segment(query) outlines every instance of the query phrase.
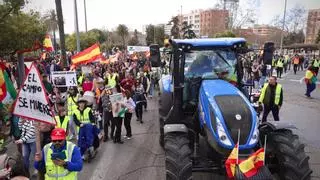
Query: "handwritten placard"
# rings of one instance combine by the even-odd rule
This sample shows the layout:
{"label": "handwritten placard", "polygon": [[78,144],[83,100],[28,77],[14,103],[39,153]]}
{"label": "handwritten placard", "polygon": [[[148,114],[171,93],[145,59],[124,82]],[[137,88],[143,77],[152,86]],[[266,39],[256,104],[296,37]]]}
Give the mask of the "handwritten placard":
{"label": "handwritten placard", "polygon": [[23,85],[20,89],[16,101],[15,101],[13,114],[31,120],[40,121],[46,123],[52,124],[56,124],[51,107],[49,105],[47,95],[45,94],[45,90],[41,80],[40,75],[34,64],[32,64],[29,72],[25,80]]}

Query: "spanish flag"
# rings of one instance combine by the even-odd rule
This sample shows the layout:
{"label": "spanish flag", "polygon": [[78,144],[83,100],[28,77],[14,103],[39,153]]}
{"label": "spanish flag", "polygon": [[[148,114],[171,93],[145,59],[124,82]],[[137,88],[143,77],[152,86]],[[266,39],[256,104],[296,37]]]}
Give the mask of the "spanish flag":
{"label": "spanish flag", "polygon": [[150,51],[146,51],[145,55],[146,55],[147,58],[150,58]]}
{"label": "spanish flag", "polygon": [[234,148],[226,161],[225,160],[225,165],[226,171],[228,178],[234,178],[235,174],[236,166],[237,166],[237,162],[239,150],[239,146],[237,143]]}
{"label": "spanish flag", "polygon": [[78,64],[89,63],[96,60],[101,57],[101,54],[99,45],[97,43],[88,48],[75,55],[71,57],[72,63],[72,64],[76,65]]}
{"label": "spanish flag", "polygon": [[47,34],[45,37],[44,41],[43,42],[43,47],[47,52],[51,52],[54,51],[54,50],[51,39],[50,35]]}
{"label": "spanish flag", "polygon": [[261,148],[253,154],[247,159],[243,161],[239,164],[239,168],[242,173],[248,178],[249,178],[255,175],[263,165],[264,164],[264,160],[265,156],[264,148]]}

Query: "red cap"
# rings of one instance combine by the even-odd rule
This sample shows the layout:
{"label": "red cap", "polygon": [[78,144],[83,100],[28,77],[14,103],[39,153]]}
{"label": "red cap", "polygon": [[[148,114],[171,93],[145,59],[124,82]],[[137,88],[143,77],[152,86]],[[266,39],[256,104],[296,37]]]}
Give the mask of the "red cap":
{"label": "red cap", "polygon": [[56,128],[52,130],[51,135],[51,139],[52,141],[59,140],[65,140],[66,138],[66,133],[64,129],[62,128]]}

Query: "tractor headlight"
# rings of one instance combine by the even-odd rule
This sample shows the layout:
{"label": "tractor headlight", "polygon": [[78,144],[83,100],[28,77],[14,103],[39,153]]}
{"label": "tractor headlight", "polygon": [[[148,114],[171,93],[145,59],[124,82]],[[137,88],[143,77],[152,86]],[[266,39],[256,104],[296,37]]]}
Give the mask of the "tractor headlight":
{"label": "tractor headlight", "polygon": [[224,144],[228,146],[231,146],[232,144],[226,133],[224,128],[219,118],[218,117],[214,117],[216,118],[216,127],[217,133],[219,137],[219,140]]}
{"label": "tractor headlight", "polygon": [[254,131],[251,138],[249,142],[249,145],[253,145],[257,143],[259,138],[259,132],[258,128],[259,122],[257,117],[257,123],[256,123]]}

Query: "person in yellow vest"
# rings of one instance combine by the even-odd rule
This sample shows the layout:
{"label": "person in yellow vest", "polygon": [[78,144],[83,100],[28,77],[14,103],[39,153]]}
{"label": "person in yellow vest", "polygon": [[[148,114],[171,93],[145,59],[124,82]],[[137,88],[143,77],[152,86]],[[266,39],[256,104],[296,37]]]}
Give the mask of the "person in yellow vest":
{"label": "person in yellow vest", "polygon": [[108,82],[108,86],[111,86],[109,87],[114,88],[116,86],[117,82],[117,73],[109,73],[107,76]]}
{"label": "person in yellow vest", "polygon": [[279,111],[282,105],[283,101],[283,95],[282,84],[281,86],[278,82],[277,84],[277,79],[274,75],[269,78],[269,82],[265,84],[261,91],[260,97],[259,100],[259,104],[263,104],[264,108],[262,122],[266,122],[268,114],[269,114],[271,110],[275,121],[279,121]]}
{"label": "person in yellow vest", "polygon": [[87,100],[83,98],[79,98],[77,102],[78,103],[78,107],[74,112],[73,119],[75,123],[78,127],[78,131],[80,126],[81,128],[83,125],[84,124],[89,123],[93,123],[95,122],[95,118],[90,107],[87,107]]}
{"label": "person in yellow vest", "polygon": [[69,132],[68,134],[69,130],[69,122],[70,118],[69,117],[66,113],[65,106],[65,102],[63,101],[57,101],[56,103],[57,107],[57,111],[58,111],[57,115],[55,117],[56,122],[56,126],[54,127],[59,128],[63,128],[66,132],[68,136]]}
{"label": "person in yellow vest", "polygon": [[276,62],[276,68],[277,74],[277,78],[281,78],[282,72],[283,72],[284,62],[282,61],[284,61],[282,57],[280,56],[278,60]]}
{"label": "person in yellow vest", "polygon": [[74,144],[72,142],[66,141],[66,131],[62,128],[55,128],[51,134],[51,143],[45,145],[41,153],[35,153],[35,159],[34,166],[37,170],[45,172],[45,180],[77,180],[77,173],[81,171],[83,166],[83,162],[81,156],[80,149]]}
{"label": "person in yellow vest", "polygon": [[314,66],[314,71],[317,77],[319,71],[320,63],[320,59],[314,59],[314,60],[312,64],[313,68]]}
{"label": "person in yellow vest", "polygon": [[69,137],[72,138],[77,136],[73,119],[73,115],[75,110],[77,109],[77,103],[79,96],[78,90],[76,86],[69,88],[69,92],[67,100],[67,106],[69,119],[69,127],[70,133],[71,133]]}

